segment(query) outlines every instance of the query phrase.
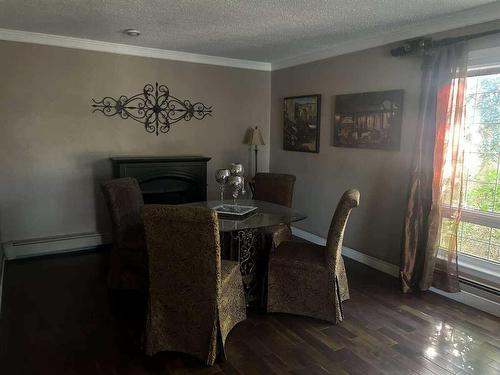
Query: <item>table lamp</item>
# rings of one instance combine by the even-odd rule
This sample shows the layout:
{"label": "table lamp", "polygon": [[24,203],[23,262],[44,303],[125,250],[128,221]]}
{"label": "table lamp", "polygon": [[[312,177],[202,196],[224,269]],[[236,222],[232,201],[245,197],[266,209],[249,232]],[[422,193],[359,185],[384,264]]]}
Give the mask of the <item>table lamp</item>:
{"label": "table lamp", "polygon": [[247,139],[245,143],[251,146],[254,146],[255,156],[255,169],[254,178],[257,173],[257,162],[258,146],[261,145],[265,145],[262,135],[259,128],[255,127],[250,129]]}

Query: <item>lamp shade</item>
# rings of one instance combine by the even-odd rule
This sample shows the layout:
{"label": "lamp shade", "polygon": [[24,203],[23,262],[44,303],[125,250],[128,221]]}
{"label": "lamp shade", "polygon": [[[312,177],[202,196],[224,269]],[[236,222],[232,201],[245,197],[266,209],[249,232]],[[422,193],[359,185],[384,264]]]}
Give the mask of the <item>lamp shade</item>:
{"label": "lamp shade", "polygon": [[245,143],[249,145],[265,145],[262,135],[259,128],[255,127],[250,129],[248,136]]}

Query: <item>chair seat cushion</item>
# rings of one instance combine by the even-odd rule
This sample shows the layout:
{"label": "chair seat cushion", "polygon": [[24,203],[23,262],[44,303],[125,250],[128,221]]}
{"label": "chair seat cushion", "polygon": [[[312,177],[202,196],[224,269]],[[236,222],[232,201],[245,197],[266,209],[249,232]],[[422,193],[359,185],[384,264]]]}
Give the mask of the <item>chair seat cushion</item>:
{"label": "chair seat cushion", "polygon": [[277,232],[285,230],[289,230],[288,226],[284,224],[277,224],[279,225],[268,226],[270,227],[265,227],[261,229],[262,233],[271,235]]}
{"label": "chair seat cushion", "polygon": [[221,294],[219,308],[219,316],[220,332],[224,343],[227,336],[233,327],[238,323],[246,319],[246,305],[241,273],[240,272],[240,266],[238,262],[226,260],[221,260]]}
{"label": "chair seat cushion", "polygon": [[264,236],[268,237],[267,243],[272,243],[273,248],[277,248],[281,242],[292,240],[292,234],[291,230],[289,226],[284,224],[279,224],[281,225],[276,225],[268,227],[262,228],[262,232]]}
{"label": "chair seat cushion", "polygon": [[225,284],[227,284],[233,277],[237,277],[241,278],[239,266],[239,263],[235,261],[226,260],[222,260],[221,263],[221,275],[222,287],[224,288]]}
{"label": "chair seat cushion", "polygon": [[271,254],[270,260],[275,266],[278,265],[299,268],[318,268],[318,270],[325,271],[326,267],[325,260],[325,247],[307,242],[295,241],[283,241],[278,247],[275,252]]}

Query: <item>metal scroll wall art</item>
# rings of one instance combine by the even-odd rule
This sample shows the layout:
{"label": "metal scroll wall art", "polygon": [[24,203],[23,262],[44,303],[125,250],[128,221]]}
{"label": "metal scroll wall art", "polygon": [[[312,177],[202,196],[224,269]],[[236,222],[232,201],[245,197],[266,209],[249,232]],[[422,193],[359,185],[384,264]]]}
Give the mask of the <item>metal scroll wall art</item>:
{"label": "metal scroll wall art", "polygon": [[154,133],[158,136],[160,132],[167,133],[170,129],[171,125],[182,120],[189,121],[193,118],[201,120],[206,116],[212,116],[212,107],[208,107],[200,102],[193,103],[189,100],[182,100],[170,95],[170,91],[166,85],[160,85],[156,82],[154,86],[151,84],[146,84],[143,89],[142,93],[137,94],[130,97],[123,95],[117,99],[110,97],[105,97],[98,101],[92,98],[93,104],[94,112],[98,111],[109,117],[117,115],[124,119],[130,118],[140,123],[144,124],[145,130],[149,133]]}

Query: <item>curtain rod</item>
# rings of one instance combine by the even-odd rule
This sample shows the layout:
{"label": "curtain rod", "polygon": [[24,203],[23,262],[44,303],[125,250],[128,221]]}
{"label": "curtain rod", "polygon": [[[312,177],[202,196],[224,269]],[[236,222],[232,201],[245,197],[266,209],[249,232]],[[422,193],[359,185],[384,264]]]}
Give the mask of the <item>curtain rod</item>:
{"label": "curtain rod", "polygon": [[395,57],[405,56],[412,55],[423,55],[434,48],[436,48],[447,45],[460,42],[479,38],[495,34],[500,34],[500,29],[491,30],[479,33],[450,38],[446,38],[438,41],[434,41],[430,38],[420,38],[412,40],[406,42],[401,46],[395,48],[391,50],[391,55]]}

